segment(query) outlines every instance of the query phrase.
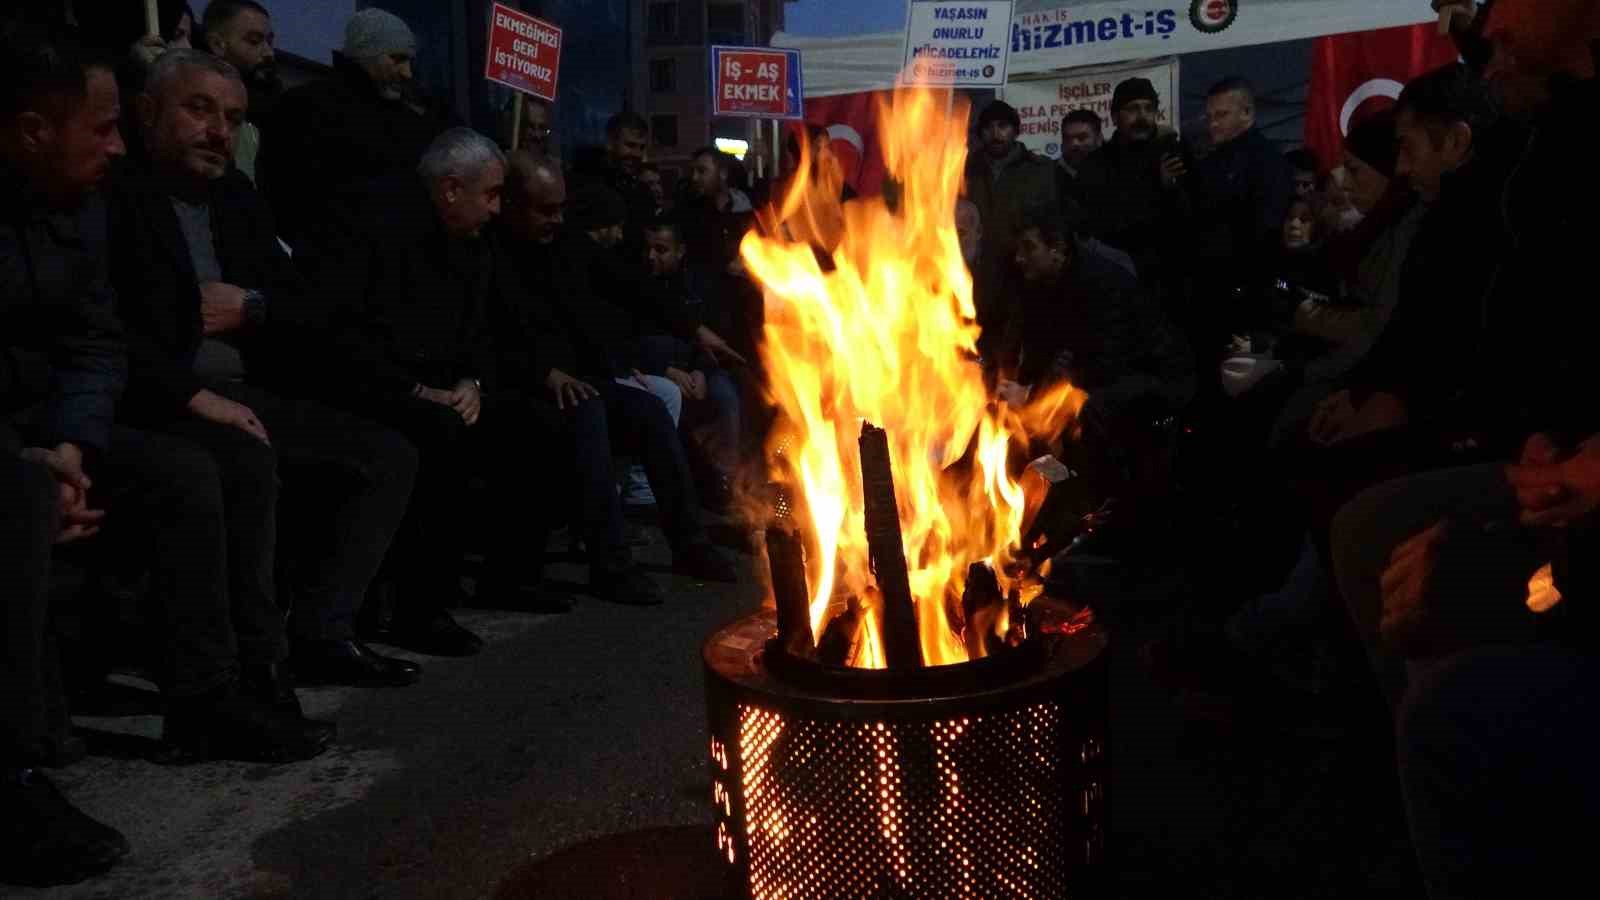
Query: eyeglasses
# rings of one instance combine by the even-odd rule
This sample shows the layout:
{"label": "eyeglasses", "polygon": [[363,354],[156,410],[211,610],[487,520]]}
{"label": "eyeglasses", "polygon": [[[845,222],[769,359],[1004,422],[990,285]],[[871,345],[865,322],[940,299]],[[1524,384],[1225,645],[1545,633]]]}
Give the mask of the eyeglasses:
{"label": "eyeglasses", "polygon": [[531,126],[524,126],[524,131],[537,136],[546,137],[552,133],[552,129],[547,126],[541,127]]}

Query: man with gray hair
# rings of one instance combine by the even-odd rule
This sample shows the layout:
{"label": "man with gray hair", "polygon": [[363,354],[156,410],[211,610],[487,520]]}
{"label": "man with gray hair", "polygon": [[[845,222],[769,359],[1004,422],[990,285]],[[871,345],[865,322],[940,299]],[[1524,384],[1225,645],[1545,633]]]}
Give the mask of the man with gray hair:
{"label": "man with gray hair", "polygon": [[[174,49],[157,60],[136,103],[145,158],[131,160],[108,189],[111,274],[129,337],[132,377],[120,414],[144,427],[182,437],[208,452],[224,483],[231,599],[247,684],[298,717],[292,677],[311,682],[395,687],[416,681],[416,665],[379,656],[355,640],[354,619],[401,520],[417,466],[416,454],[398,434],[320,404],[285,395],[273,375],[280,357],[301,347],[316,325],[295,318],[307,287],[278,243],[267,208],[244,175],[229,165],[245,111],[246,90],[235,67],[202,51]],[[286,637],[279,598],[293,609]]]}
{"label": "man with gray hair", "polygon": [[[515,367],[562,355],[559,342],[500,345],[525,329],[508,327],[503,318],[521,294],[512,268],[481,231],[499,211],[506,170],[505,156],[492,140],[465,127],[446,130],[425,149],[413,171],[393,174],[359,195],[333,202],[330,209],[343,217],[307,243],[307,254],[296,259],[308,266],[321,302],[333,304],[330,325],[337,343],[327,352],[343,366],[331,389],[340,405],[400,430],[421,453],[421,467],[406,518],[390,558],[396,581],[391,622],[371,621],[372,638],[425,653],[464,655],[477,652],[482,641],[452,620],[446,609],[465,602],[460,582],[465,537],[485,512],[465,507],[469,478],[483,472],[496,486],[506,518],[489,523],[491,559],[514,553],[519,562],[530,551],[519,545],[527,509],[539,507],[549,488],[536,455],[546,443],[501,362],[502,351]],[[521,596],[511,584],[512,598],[495,598],[494,604],[545,612],[564,611],[564,605]],[[535,333],[556,337],[554,328],[542,324]],[[488,592],[480,588],[477,605],[489,605]]]}
{"label": "man with gray hair", "polygon": [[264,131],[258,170],[286,240],[297,249],[305,230],[332,196],[346,186],[414,168],[427,144],[453,124],[454,117],[442,107],[422,97],[413,89],[413,67],[418,41],[404,21],[384,10],[370,7],[355,14],[347,25],[343,50],[335,53],[333,74],[329,78],[285,91]]}

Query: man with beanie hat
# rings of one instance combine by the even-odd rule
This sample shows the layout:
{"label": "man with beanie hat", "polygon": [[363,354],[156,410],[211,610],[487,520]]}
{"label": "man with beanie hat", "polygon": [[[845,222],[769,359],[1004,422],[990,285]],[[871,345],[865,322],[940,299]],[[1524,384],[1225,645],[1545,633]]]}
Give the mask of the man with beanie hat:
{"label": "man with beanie hat", "polygon": [[334,72],[329,78],[285,91],[264,131],[259,160],[261,179],[284,239],[293,246],[322,215],[321,211],[338,191],[349,186],[415,168],[427,144],[454,124],[453,116],[435,103],[418,97],[412,88],[417,39],[404,21],[383,9],[369,8],[356,13],[347,25],[343,50],[334,54]]}
{"label": "man with beanie hat", "polygon": [[969,157],[965,178],[967,197],[977,206],[985,238],[975,276],[974,297],[986,347],[1003,335],[1017,293],[1011,263],[1017,230],[1025,209],[1041,205],[1057,213],[1056,175],[1051,161],[1029,151],[1017,139],[1021,125],[1017,110],[1003,101],[993,101],[980,112],[977,122],[978,150]]}
{"label": "man with beanie hat", "polygon": [[1113,136],[1079,166],[1077,192],[1085,232],[1133,256],[1146,288],[1166,305],[1174,292],[1168,283],[1173,268],[1170,261],[1176,250],[1184,208],[1176,179],[1183,168],[1182,149],[1175,136],[1162,136],[1160,99],[1153,84],[1145,78],[1129,78],[1116,85],[1110,109],[1116,130]]}

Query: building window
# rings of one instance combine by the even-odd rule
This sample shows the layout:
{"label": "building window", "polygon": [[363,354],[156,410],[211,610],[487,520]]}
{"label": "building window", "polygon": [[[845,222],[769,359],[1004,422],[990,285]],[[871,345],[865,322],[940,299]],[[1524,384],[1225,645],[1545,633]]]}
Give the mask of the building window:
{"label": "building window", "polygon": [[650,62],[650,87],[652,92],[659,93],[670,93],[677,90],[676,68],[677,59],[655,59]]}
{"label": "building window", "polygon": [[671,38],[676,36],[678,28],[678,2],[661,2],[650,2],[648,13],[648,34],[652,39]]}
{"label": "building window", "polygon": [[679,143],[678,130],[678,120],[676,115],[656,115],[651,117],[651,129],[653,142],[655,146],[666,148],[675,148]]}
{"label": "building window", "polygon": [[708,42],[715,44],[742,44],[746,43],[745,24],[745,7],[743,2],[717,2],[713,1],[707,5],[707,20]]}

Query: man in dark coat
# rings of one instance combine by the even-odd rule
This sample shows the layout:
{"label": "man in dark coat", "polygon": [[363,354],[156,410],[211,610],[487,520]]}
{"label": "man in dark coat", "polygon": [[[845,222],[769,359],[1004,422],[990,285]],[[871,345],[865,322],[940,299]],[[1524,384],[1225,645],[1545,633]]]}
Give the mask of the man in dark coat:
{"label": "man in dark coat", "polygon": [[152,571],[150,598],[162,644],[156,662],[167,703],[166,736],[181,756],[286,761],[314,756],[328,741],[314,739],[295,721],[239,688],[243,677],[227,604],[220,489],[207,454],[184,442],[112,425],[126,373],[125,352],[107,277],[104,211],[93,190],[123,147],[117,128],[118,100],[114,76],[64,39],[0,21],[0,512],[0,770],[0,881],[42,885],[77,881],[108,868],[129,851],[124,837],[73,808],[34,766],[63,764],[83,754],[70,731],[51,638],[50,581],[53,545],[88,538],[100,529],[149,563]]}
{"label": "man in dark coat", "polygon": [[1037,206],[1054,215],[1057,201],[1057,179],[1052,162],[1028,150],[1017,138],[1020,131],[1020,116],[1014,108],[1002,101],[993,101],[980,112],[977,123],[979,147],[968,159],[965,180],[967,196],[978,207],[984,238],[975,281],[975,299],[978,321],[990,340],[1004,333],[1015,295],[1015,271],[1010,262],[1024,210]]}
{"label": "man in dark coat", "polygon": [[1002,380],[998,391],[1000,398],[1016,406],[1064,380],[1090,395],[1077,419],[1082,431],[1077,461],[1101,496],[1134,502],[1144,486],[1128,471],[1132,453],[1146,442],[1149,420],[1181,411],[1195,395],[1196,381],[1193,358],[1184,340],[1127,269],[1079,243],[1061,218],[1043,212],[1025,215],[1018,234],[1015,261],[1025,285],[1018,312],[1009,328],[1002,355],[1002,374],[1015,371],[1014,380]]}
{"label": "man in dark coat", "polygon": [[[573,336],[579,351],[572,370],[582,377],[573,396],[580,401],[573,417],[583,512],[593,583],[620,602],[660,602],[660,592],[634,566],[624,537],[622,513],[611,458],[611,449],[641,455],[661,514],[661,524],[674,553],[674,569],[694,577],[720,581],[737,580],[733,565],[709,543],[700,515],[688,462],[674,425],[662,402],[647,391],[615,384],[616,377],[631,372],[619,366],[629,355],[638,317],[598,290],[590,274],[599,248],[586,234],[573,234],[562,227],[562,210],[566,199],[565,180],[552,162],[520,152],[514,154],[509,209],[501,236],[509,255],[516,259],[529,296],[520,299],[522,307],[546,309]],[[545,370],[531,373],[542,380],[567,378],[566,372]],[[649,298],[631,298],[636,304]]]}
{"label": "man in dark coat", "polygon": [[647,158],[650,136],[648,123],[641,115],[630,111],[612,115],[605,125],[606,142],[603,153],[582,154],[573,167],[573,174],[604,184],[622,198],[626,209],[623,237],[619,252],[629,264],[635,264],[642,255],[644,226],[654,217],[657,206],[653,193],[640,179]]}
{"label": "man in dark coat", "polygon": [[109,194],[113,280],[130,337],[132,376],[121,414],[128,421],[184,437],[208,449],[231,485],[228,530],[233,601],[242,618],[259,626],[251,638],[269,663],[283,663],[287,648],[279,605],[292,608],[293,673],[305,682],[378,686],[411,684],[420,672],[414,664],[377,655],[355,638],[354,618],[403,515],[417,465],[415,451],[397,434],[331,408],[264,389],[272,364],[305,335],[286,314],[303,305],[292,298],[307,289],[278,243],[267,207],[242,173],[230,165],[247,95],[241,77],[230,64],[200,51],[175,49],[157,61],[137,102],[146,158],[133,161],[114,180]]}
{"label": "man in dark coat", "polygon": [[451,125],[454,118],[431,101],[415,96],[411,86],[416,40],[403,20],[375,7],[358,12],[348,23],[343,51],[335,54],[332,77],[285,91],[264,131],[258,171],[283,237],[298,253],[305,228],[321,218],[320,209],[346,187],[397,172],[411,172],[428,144]]}
{"label": "man in dark coat", "polygon": [[1170,311],[1177,277],[1173,260],[1179,250],[1186,208],[1183,195],[1184,151],[1175,135],[1164,134],[1160,127],[1160,98],[1150,80],[1132,77],[1116,85],[1110,107],[1116,130],[1111,139],[1078,166],[1076,193],[1083,206],[1083,227],[1088,234],[1133,256],[1142,282]]}
{"label": "man in dark coat", "polygon": [[1255,96],[1252,87],[1242,79],[1228,78],[1211,87],[1206,106],[1212,150],[1196,164],[1193,177],[1188,180],[1192,216],[1186,232],[1194,282],[1189,325],[1204,360],[1225,345],[1230,325],[1238,319],[1228,304],[1237,289],[1262,283],[1281,240],[1281,231],[1295,193],[1293,173],[1280,150],[1256,128]]}

